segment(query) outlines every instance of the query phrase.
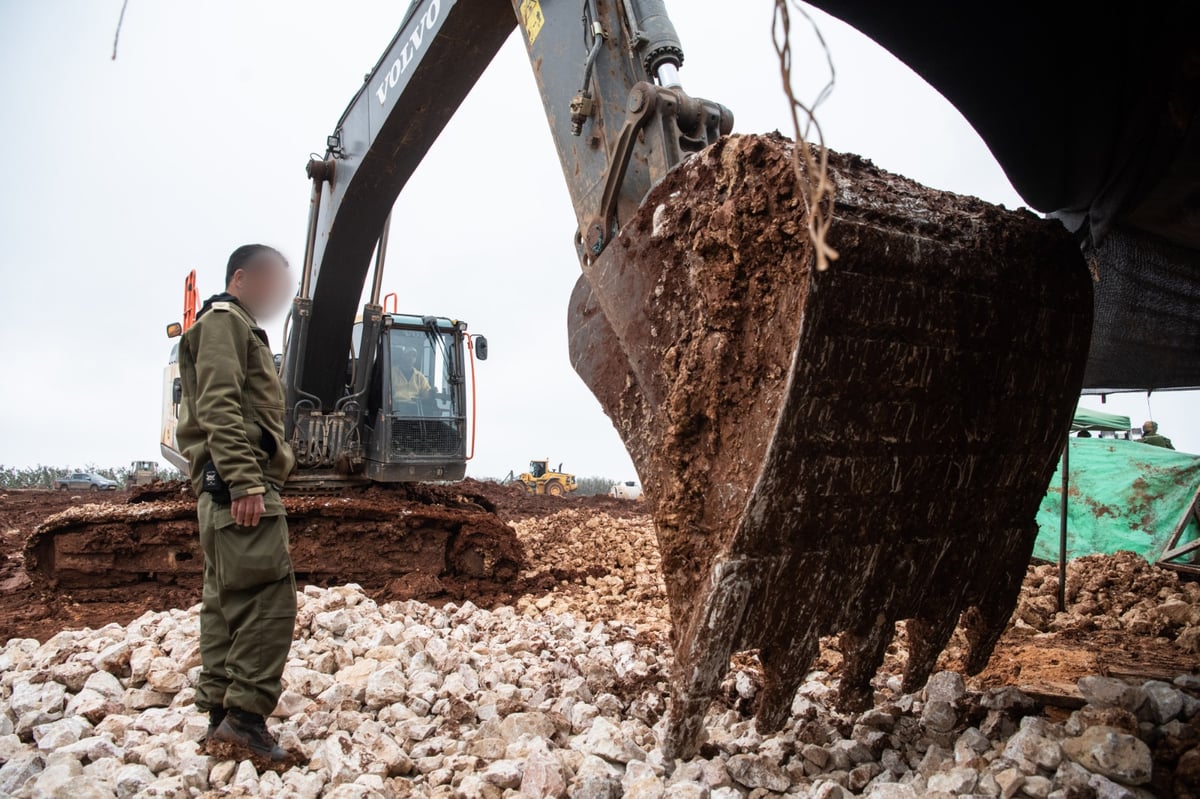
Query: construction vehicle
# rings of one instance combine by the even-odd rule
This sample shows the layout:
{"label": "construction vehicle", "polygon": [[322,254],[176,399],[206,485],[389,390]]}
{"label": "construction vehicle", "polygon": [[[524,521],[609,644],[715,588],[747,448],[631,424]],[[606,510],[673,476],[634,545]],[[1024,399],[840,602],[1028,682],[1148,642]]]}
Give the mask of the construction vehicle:
{"label": "construction vehicle", "polygon": [[632,500],[639,500],[643,498],[642,488],[638,482],[633,480],[628,480],[622,482],[614,483],[610,488],[608,495],[613,498]]}
{"label": "construction vehicle", "polygon": [[550,469],[550,462],[549,458],[538,460],[530,460],[529,471],[516,476],[511,470],[503,482],[508,483],[519,482],[529,494],[536,495],[563,496],[577,490],[576,478],[573,474],[563,472],[561,462],[556,469]]}
{"label": "construction vehicle", "polygon": [[[962,109],[1030,204],[1065,220],[1062,227],[958,197],[931,204],[921,188],[850,157],[830,158],[832,241],[841,257],[829,271],[817,271],[804,222],[825,206],[797,200],[793,148],[776,140],[728,139],[734,119],[726,107],[683,90],[684,51],[661,0],[512,0],[415,0],[389,46],[308,168],[313,192],[303,267],[282,364],[292,443],[301,459],[299,479],[334,487],[358,480],[452,479],[460,474],[465,415],[461,401],[438,410],[439,433],[413,446],[402,425],[428,417],[392,413],[371,381],[386,378],[389,330],[423,336],[459,376],[466,330],[444,320],[384,315],[379,299],[390,209],[425,154],[514,27],[526,45],[578,222],[573,241],[582,272],[567,313],[572,364],[611,417],[634,460],[656,522],[673,625],[674,657],[665,759],[691,756],[699,745],[704,714],[735,651],[756,649],[765,675],[756,710],[760,732],[781,727],[822,636],[842,633],[841,701],[849,706],[871,700],[871,681],[899,621],[908,621],[907,689],[921,686],[963,615],[970,672],[982,669],[1013,608],[1036,530],[1033,516],[1061,449],[1079,390],[1200,385],[1200,275],[1195,271],[1196,77],[1181,67],[1194,55],[1195,7],[1179,0],[1114,16],[1067,7],[1024,11],[1012,4],[947,6],[817,0],[816,5],[872,34]],[[770,227],[751,231],[778,249],[756,262],[729,230],[765,220]],[[772,189],[744,207],[723,201],[726,193],[767,174]],[[375,251],[375,269],[361,327],[353,324]],[[1044,400],[1000,412],[1010,397]]]}
{"label": "construction vehicle", "polygon": [[155,482],[159,479],[158,463],[154,461],[135,461],[131,463],[129,471],[125,479],[126,487],[135,487],[149,485]]}

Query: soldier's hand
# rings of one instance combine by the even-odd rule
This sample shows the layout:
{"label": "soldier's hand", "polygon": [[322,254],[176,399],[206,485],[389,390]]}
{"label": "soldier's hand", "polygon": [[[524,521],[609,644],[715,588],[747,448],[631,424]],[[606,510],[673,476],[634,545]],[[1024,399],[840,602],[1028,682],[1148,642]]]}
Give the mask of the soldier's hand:
{"label": "soldier's hand", "polygon": [[246,527],[252,527],[257,526],[265,510],[264,498],[262,494],[255,494],[242,497],[231,502],[231,513],[236,524]]}

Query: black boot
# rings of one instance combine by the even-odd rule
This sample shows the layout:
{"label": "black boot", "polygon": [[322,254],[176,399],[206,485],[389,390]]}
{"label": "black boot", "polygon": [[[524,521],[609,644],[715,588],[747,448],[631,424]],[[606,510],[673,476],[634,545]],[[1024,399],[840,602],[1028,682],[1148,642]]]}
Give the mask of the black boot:
{"label": "black boot", "polygon": [[288,759],[287,755],[267,729],[263,716],[244,711],[233,707],[210,737],[210,741],[243,748],[260,757],[269,763],[283,763]]}
{"label": "black boot", "polygon": [[205,736],[205,742],[212,738],[217,729],[224,720],[227,714],[227,710],[223,707],[216,707],[209,710],[209,724],[207,732]]}

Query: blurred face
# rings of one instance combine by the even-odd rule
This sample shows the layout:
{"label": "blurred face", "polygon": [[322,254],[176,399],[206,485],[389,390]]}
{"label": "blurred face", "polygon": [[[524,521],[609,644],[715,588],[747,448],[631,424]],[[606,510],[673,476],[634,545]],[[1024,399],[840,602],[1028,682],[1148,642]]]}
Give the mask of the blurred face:
{"label": "blurred face", "polygon": [[417,361],[416,352],[411,348],[406,347],[400,351],[399,362],[400,367],[405,371],[410,371],[415,368]]}
{"label": "blurred face", "polygon": [[257,318],[270,318],[281,312],[287,305],[293,293],[292,279],[286,261],[275,252],[262,252],[252,257],[243,268],[238,270],[230,284],[229,291]]}

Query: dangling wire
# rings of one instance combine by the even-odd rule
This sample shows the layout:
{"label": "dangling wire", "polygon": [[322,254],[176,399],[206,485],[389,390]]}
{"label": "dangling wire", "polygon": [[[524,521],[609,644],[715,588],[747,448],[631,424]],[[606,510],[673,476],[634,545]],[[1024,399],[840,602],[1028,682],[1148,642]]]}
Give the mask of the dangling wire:
{"label": "dangling wire", "polygon": [[128,0],[124,0],[121,9],[114,37],[113,48],[111,60],[115,61],[117,57],[117,51],[122,24],[128,2]]}
{"label": "dangling wire", "polygon": [[[808,231],[815,250],[817,271],[825,271],[831,262],[837,260],[839,253],[827,243],[828,232],[832,223],[835,188],[828,175],[828,154],[824,144],[823,132],[815,114],[816,109],[828,98],[834,87],[836,74],[831,53],[816,23],[803,8],[794,3],[795,10],[809,22],[825,55],[829,70],[829,79],[810,106],[796,98],[792,84],[791,24],[788,0],[776,0],[772,28],[773,45],[779,58],[783,88],[788,100],[795,133],[795,145],[793,149],[793,165],[808,216]],[[817,153],[808,141],[815,130]]]}

